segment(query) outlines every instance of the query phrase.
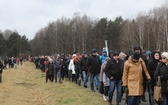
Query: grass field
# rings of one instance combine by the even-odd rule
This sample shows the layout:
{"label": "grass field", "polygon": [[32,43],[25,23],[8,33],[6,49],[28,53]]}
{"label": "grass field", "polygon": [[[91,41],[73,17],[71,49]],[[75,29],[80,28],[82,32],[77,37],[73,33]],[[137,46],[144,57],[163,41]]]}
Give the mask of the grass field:
{"label": "grass field", "polygon": [[107,105],[107,102],[103,101],[102,95],[101,95],[97,92],[92,92],[88,89],[83,88],[82,86],[78,86],[75,84],[66,80],[64,80],[62,84],[51,82],[45,83],[45,74],[40,71],[41,70],[35,69],[35,68],[34,64],[30,62],[23,62],[23,66],[19,65],[18,64],[17,69],[9,68],[4,70],[3,72],[3,76],[2,83],[0,83],[0,105]]}

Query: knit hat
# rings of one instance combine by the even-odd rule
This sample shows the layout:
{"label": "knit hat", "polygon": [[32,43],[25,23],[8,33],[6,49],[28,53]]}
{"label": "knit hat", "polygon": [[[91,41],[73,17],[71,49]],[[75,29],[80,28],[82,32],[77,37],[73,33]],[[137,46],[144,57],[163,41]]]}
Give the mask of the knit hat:
{"label": "knit hat", "polygon": [[164,52],[163,51],[162,56],[166,57],[167,60],[168,58],[168,52]]}
{"label": "knit hat", "polygon": [[151,51],[146,51],[145,55],[150,55],[151,53]]}
{"label": "knit hat", "polygon": [[140,57],[140,53],[136,52],[133,52],[131,56],[133,59],[138,60]]}
{"label": "knit hat", "polygon": [[92,48],[92,53],[96,53],[97,51],[97,49],[95,47],[93,50]]}
{"label": "knit hat", "polygon": [[119,52],[115,51],[113,52],[113,56],[119,56]]}
{"label": "knit hat", "polygon": [[89,55],[88,52],[84,52],[84,55]]}
{"label": "knit hat", "polygon": [[72,57],[75,57],[76,55],[77,54],[73,54]]}
{"label": "knit hat", "polygon": [[136,50],[140,50],[141,51],[143,50],[139,47],[141,46],[136,46],[132,49],[135,51]]}

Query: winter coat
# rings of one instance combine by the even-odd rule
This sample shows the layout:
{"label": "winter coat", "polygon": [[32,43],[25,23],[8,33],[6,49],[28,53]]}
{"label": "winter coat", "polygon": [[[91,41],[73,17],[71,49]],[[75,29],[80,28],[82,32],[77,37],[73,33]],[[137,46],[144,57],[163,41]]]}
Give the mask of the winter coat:
{"label": "winter coat", "polygon": [[89,69],[90,73],[96,74],[100,73],[101,66],[101,62],[99,58],[99,56],[93,55],[92,55],[88,58],[87,62],[87,66]]}
{"label": "winter coat", "polygon": [[[140,57],[145,63],[145,64],[147,68],[148,61],[145,55],[141,54]],[[144,82],[148,80],[147,79],[145,73],[143,71],[143,76]]]}
{"label": "winter coat", "polygon": [[61,59],[61,63],[62,67],[61,65],[61,71],[64,71],[66,68],[66,63],[65,58],[63,58]]}
{"label": "winter coat", "polygon": [[149,73],[151,77],[151,83],[152,91],[154,87],[156,83],[156,82],[154,78],[154,74],[158,65],[161,63],[159,58],[159,60],[154,59],[156,58],[154,56],[157,52],[160,56],[160,52],[156,51],[154,51],[153,53],[152,51],[151,57],[151,61],[148,63],[147,68]]}
{"label": "winter coat", "polygon": [[101,66],[100,77],[100,82],[104,82],[102,83],[106,82],[106,86],[109,86],[109,79],[106,75],[104,71],[105,67],[107,63],[108,62],[104,62]]}
{"label": "winter coat", "polygon": [[48,72],[47,70],[47,75],[54,75],[54,64],[49,62],[47,62],[47,66]]}
{"label": "winter coat", "polygon": [[110,79],[112,76],[114,80],[118,80],[122,79],[122,75],[123,71],[122,68],[123,60],[119,59],[118,58],[118,62],[113,58],[110,59],[110,61],[109,59],[107,63],[104,71],[108,78]]}
{"label": "winter coat", "polygon": [[71,59],[69,64],[69,68],[67,69],[72,70],[72,74],[75,74],[75,70],[74,59]]}
{"label": "winter coat", "polygon": [[56,71],[61,70],[61,68],[62,64],[61,59],[58,58],[54,60],[54,64],[55,68]]}
{"label": "winter coat", "polygon": [[75,58],[74,61],[75,69],[75,73],[79,75],[81,72],[80,63],[80,59],[79,58]]}
{"label": "winter coat", "polygon": [[101,66],[100,75],[100,82],[103,81],[103,75],[106,64],[107,63],[103,63]]}
{"label": "winter coat", "polygon": [[0,60],[0,75],[3,71],[4,67],[2,62]]}
{"label": "winter coat", "polygon": [[155,80],[159,79],[158,78],[159,75],[161,78],[161,82],[162,92],[164,93],[168,93],[168,65],[165,64],[165,63],[161,63],[157,66],[154,76]]}
{"label": "winter coat", "polygon": [[106,86],[107,86],[111,85],[109,84],[110,80],[109,79],[106,75],[107,74],[103,73],[103,83],[106,82]]}
{"label": "winter coat", "polygon": [[67,71],[69,68],[70,58],[67,58],[65,62],[66,66]]}
{"label": "winter coat", "polygon": [[88,71],[87,63],[87,59],[89,58],[82,57],[80,61],[80,67],[82,71]]}
{"label": "winter coat", "polygon": [[[108,56],[107,57],[107,52],[108,51],[104,50],[103,49],[102,54],[99,58],[100,58],[102,64],[103,64],[105,60]],[[104,52],[106,52],[106,55],[104,55]]]}
{"label": "winter coat", "polygon": [[154,74],[156,70],[158,64],[159,65],[161,62],[158,60],[152,60],[148,63],[147,68],[149,73],[151,77],[151,84],[153,88],[156,82],[154,78]]}
{"label": "winter coat", "polygon": [[144,61],[140,58],[138,62],[136,63],[133,62],[131,56],[130,56],[126,62],[124,64],[124,70],[122,79],[123,85],[123,86],[127,86],[128,88],[128,95],[131,96],[139,96],[143,95],[144,90],[143,89],[143,77],[142,73],[143,71],[141,70],[144,70],[144,72],[148,79],[149,77],[150,79],[150,76],[147,69]]}

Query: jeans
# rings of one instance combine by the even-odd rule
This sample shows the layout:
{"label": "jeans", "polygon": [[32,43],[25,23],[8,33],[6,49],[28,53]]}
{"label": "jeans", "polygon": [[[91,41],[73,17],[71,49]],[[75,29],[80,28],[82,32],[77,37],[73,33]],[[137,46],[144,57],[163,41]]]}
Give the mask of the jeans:
{"label": "jeans", "polygon": [[87,72],[88,71],[82,71],[84,82],[84,86],[87,86],[88,77]]}
{"label": "jeans", "polygon": [[154,105],[153,92],[153,91],[150,87],[148,91],[149,91],[149,101],[150,105]]}
{"label": "jeans", "polygon": [[140,100],[141,96],[128,96],[128,101],[127,105],[140,105]]}
{"label": "jeans", "polygon": [[99,73],[97,74],[90,73],[90,85],[91,91],[95,91],[94,88],[94,79],[95,81],[95,82],[98,87],[99,90],[100,87],[100,83],[99,79],[100,81],[99,77],[100,79],[100,74]]}
{"label": "jeans", "polygon": [[63,76],[62,70],[58,70],[57,74],[59,78],[59,82],[62,82],[62,74]]}
{"label": "jeans", "polygon": [[117,93],[116,102],[119,103],[121,102],[121,93],[122,81],[120,80],[112,80],[114,79],[110,80],[110,88],[108,93],[108,97],[110,104],[112,101],[112,99],[115,88],[116,85],[117,88]]}
{"label": "jeans", "polygon": [[168,94],[166,93],[162,93],[163,98],[163,102],[162,100],[161,105],[168,105]]}

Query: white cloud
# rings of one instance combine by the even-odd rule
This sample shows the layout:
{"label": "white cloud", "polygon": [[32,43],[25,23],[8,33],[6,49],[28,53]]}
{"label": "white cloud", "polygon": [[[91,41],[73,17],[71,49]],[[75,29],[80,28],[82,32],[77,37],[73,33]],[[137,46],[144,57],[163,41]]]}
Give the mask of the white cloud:
{"label": "white cloud", "polygon": [[34,34],[41,28],[45,27],[50,21],[56,20],[61,17],[64,16],[68,18],[71,18],[75,12],[79,12],[81,15],[85,14],[88,16],[95,18],[100,18],[107,17],[112,19],[116,17],[117,16],[121,16],[125,19],[126,18],[132,18],[136,16],[139,12],[144,11],[148,12],[151,9],[159,6],[165,2],[165,0],[0,0],[0,15],[1,13],[0,22],[0,29],[4,30],[7,29],[16,30],[22,35],[26,35],[29,39],[33,39],[34,38]]}

